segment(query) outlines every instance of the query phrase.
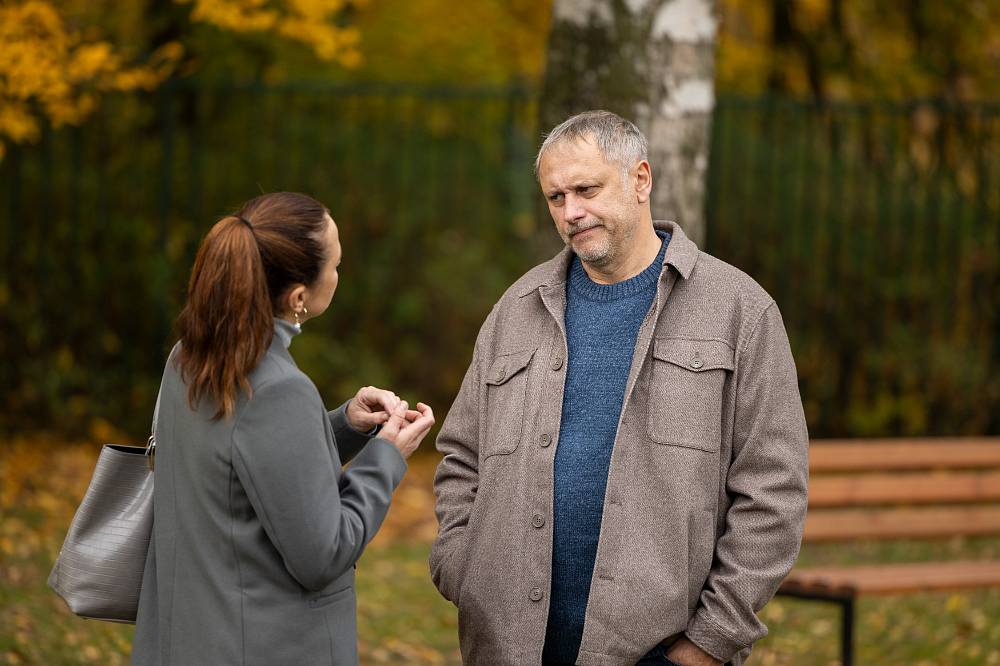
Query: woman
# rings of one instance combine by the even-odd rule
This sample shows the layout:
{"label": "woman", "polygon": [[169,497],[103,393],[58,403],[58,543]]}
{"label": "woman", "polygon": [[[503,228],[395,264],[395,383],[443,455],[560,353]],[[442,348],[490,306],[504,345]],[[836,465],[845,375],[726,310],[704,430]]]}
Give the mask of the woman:
{"label": "woman", "polygon": [[391,392],[366,386],[340,408],[328,413],[314,384],[296,366],[287,348],[303,322],[325,312],[336,290],[341,252],[337,227],[322,204],[302,194],[274,193],[255,198],[214,226],[200,246],[190,281],[187,303],[178,320],[179,339],[164,370],[157,424],[153,536],[144,573],[132,657],[133,664],[357,664],[354,565],[384,519],[393,491],[406,471],[406,460],[435,422],[431,409],[420,402],[412,411]]}

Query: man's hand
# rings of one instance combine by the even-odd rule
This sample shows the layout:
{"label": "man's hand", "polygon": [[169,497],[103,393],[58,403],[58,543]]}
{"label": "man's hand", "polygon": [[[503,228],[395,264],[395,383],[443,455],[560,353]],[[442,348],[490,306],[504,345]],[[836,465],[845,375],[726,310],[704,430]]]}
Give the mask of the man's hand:
{"label": "man's hand", "polygon": [[695,644],[685,637],[682,637],[671,646],[666,655],[667,659],[681,666],[721,666],[722,662],[716,659],[702,650]]}
{"label": "man's hand", "polygon": [[[376,426],[387,422],[400,403],[400,399],[390,391],[371,386],[367,386],[360,389],[348,404],[346,411],[346,417],[350,426],[359,432],[366,433],[372,430]],[[414,412],[414,418],[420,415]]]}

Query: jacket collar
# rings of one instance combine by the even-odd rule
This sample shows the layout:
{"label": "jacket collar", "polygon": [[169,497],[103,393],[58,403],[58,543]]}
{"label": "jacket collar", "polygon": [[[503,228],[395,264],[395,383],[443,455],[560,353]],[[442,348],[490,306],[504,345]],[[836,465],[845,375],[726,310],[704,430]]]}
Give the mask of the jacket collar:
{"label": "jacket collar", "polygon": [[[684,280],[689,277],[698,259],[699,250],[696,244],[685,235],[681,227],[676,222],[655,220],[653,224],[655,229],[667,231],[672,235],[663,260],[665,265],[673,266]],[[573,256],[572,250],[566,246],[559,254],[539,266],[539,270],[521,286],[516,295],[522,297],[543,286],[553,286],[565,283],[568,269]]]}

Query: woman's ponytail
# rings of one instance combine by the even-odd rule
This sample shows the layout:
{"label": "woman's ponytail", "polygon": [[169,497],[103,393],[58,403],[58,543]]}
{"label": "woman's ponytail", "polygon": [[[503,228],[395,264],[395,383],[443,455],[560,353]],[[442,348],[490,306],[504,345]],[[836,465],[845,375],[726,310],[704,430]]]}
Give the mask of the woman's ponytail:
{"label": "woman's ponytail", "polygon": [[281,296],[295,283],[311,285],[318,275],[324,259],[321,238],[328,212],[320,203],[305,195],[290,193],[274,193],[251,200],[234,215],[225,217],[215,224],[199,247],[189,284],[187,302],[177,320],[177,328],[180,344],[178,363],[182,377],[187,385],[189,402],[193,409],[206,396],[216,405],[215,418],[227,418],[233,413],[240,392],[252,394],[248,377],[270,345]]}

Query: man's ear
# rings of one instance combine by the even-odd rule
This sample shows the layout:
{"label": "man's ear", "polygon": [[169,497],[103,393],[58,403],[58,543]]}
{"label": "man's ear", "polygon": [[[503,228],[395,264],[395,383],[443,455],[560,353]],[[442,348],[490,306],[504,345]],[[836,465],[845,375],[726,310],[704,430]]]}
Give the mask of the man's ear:
{"label": "man's ear", "polygon": [[638,203],[643,204],[649,202],[652,186],[652,179],[651,166],[647,160],[641,160],[633,170],[633,176],[631,180],[634,184]]}

